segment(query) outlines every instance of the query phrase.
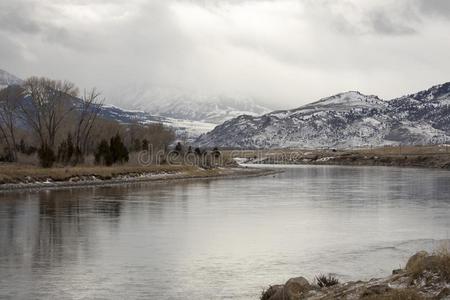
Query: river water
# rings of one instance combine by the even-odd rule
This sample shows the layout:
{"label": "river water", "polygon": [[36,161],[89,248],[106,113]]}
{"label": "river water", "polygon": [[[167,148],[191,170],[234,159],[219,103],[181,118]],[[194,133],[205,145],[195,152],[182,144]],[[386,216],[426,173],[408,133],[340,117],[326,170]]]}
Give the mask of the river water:
{"label": "river water", "polygon": [[388,275],[395,268],[402,266],[410,255],[421,249],[431,250],[439,247],[448,240],[450,232],[450,171],[373,167],[307,166],[278,166],[284,173],[262,177],[161,184],[134,184],[123,186],[13,193],[0,195],[0,299],[257,299],[262,289],[270,284],[282,283],[291,277],[302,275],[310,279],[320,273],[331,273],[343,280],[364,279]]}

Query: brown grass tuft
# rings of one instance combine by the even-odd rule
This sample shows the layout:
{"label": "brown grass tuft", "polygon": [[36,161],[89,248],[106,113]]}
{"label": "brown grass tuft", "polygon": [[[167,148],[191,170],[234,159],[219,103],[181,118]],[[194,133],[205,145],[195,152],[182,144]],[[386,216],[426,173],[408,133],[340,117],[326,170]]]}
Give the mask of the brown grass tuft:
{"label": "brown grass tuft", "polygon": [[426,256],[416,260],[408,267],[408,271],[414,279],[421,278],[427,271],[429,272],[436,273],[447,282],[450,282],[450,252],[448,248],[443,247],[435,251],[432,255]]}
{"label": "brown grass tuft", "polygon": [[398,289],[396,290],[391,290],[384,294],[380,295],[373,295],[365,297],[362,298],[365,300],[424,300],[425,298],[418,294],[415,290],[411,289]]}

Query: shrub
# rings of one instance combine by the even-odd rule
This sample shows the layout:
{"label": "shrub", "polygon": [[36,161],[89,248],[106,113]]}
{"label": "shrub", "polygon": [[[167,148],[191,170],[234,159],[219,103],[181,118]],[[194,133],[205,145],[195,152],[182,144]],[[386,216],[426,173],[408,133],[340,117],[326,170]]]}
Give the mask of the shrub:
{"label": "shrub", "polygon": [[129,154],[127,149],[123,142],[119,134],[117,133],[110,141],[110,150],[112,157],[112,162],[114,163],[118,162],[121,163],[128,162],[129,158]]}
{"label": "shrub", "polygon": [[109,166],[116,162],[121,163],[128,162],[129,158],[129,153],[127,149],[123,143],[119,134],[115,134],[117,135],[110,139],[110,143],[103,139],[97,147],[95,154],[95,162],[98,164],[103,164]]}
{"label": "shrub", "polygon": [[319,287],[328,287],[339,284],[339,280],[336,278],[330,275],[326,276],[326,275],[321,274],[317,276],[316,275],[315,279]]}
{"label": "shrub", "polygon": [[147,139],[144,139],[142,142],[142,150],[149,150],[149,143]]}
{"label": "shrub", "polygon": [[38,151],[38,155],[40,163],[40,165],[44,168],[51,168],[53,165],[56,159],[54,152],[51,148],[46,145],[43,145]]}
{"label": "shrub", "polygon": [[57,156],[57,160],[60,162],[65,163],[69,163],[74,155],[75,153],[75,148],[72,140],[72,136],[69,132],[67,139],[62,141],[58,148]]}
{"label": "shrub", "polygon": [[443,248],[436,251],[431,255],[426,254],[422,257],[418,258],[407,265],[407,269],[413,278],[419,278],[425,275],[426,271],[438,274],[441,277],[448,282],[450,282],[450,252],[447,248]]}
{"label": "shrub", "polygon": [[214,147],[212,152],[215,158],[216,156],[216,158],[220,157],[221,153],[218,148],[219,147]]}
{"label": "shrub", "polygon": [[110,148],[107,141],[103,139],[98,146],[95,153],[95,162],[98,164],[103,164],[108,166],[112,165],[113,161],[113,159]]}
{"label": "shrub", "polygon": [[175,152],[179,154],[182,153],[183,149],[182,144],[179,142],[178,142],[175,147],[174,149],[174,153]]}

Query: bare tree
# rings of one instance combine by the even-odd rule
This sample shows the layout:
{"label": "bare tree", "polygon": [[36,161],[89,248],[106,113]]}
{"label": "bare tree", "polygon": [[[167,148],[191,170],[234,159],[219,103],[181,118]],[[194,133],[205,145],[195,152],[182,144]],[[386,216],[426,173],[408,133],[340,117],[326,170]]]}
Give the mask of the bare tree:
{"label": "bare tree", "polygon": [[17,86],[11,86],[7,87],[0,91],[0,132],[5,142],[7,147],[7,151],[11,161],[17,161],[17,156],[16,129],[15,127],[17,119],[17,114],[18,106],[20,101],[21,93],[21,88]]}
{"label": "bare tree", "polygon": [[75,163],[79,162],[87,152],[88,145],[93,127],[97,120],[99,114],[103,105],[104,100],[100,98],[100,93],[94,87],[91,91],[86,91],[85,89],[83,97],[80,102],[78,106],[78,110],[76,113],[75,143],[76,151],[76,159]]}
{"label": "bare tree", "polygon": [[25,99],[19,105],[21,116],[39,138],[40,142],[40,149],[47,150],[54,152],[56,137],[65,119],[75,108],[73,104],[74,98],[78,94],[78,90],[73,83],[66,81],[57,81],[46,78],[31,77],[25,81],[23,86]]}

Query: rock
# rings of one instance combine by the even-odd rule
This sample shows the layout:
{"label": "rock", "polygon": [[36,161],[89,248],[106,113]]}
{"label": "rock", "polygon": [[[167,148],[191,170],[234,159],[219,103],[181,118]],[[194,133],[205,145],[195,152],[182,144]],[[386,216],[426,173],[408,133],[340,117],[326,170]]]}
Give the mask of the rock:
{"label": "rock", "polygon": [[377,284],[379,285],[374,285],[366,288],[362,294],[362,297],[365,297],[377,295],[382,295],[387,293],[390,289],[388,285],[389,284]]}
{"label": "rock", "polygon": [[437,299],[450,299],[450,288],[447,287],[445,288],[438,294]]}
{"label": "rock", "polygon": [[411,257],[409,259],[406,265],[406,269],[407,271],[411,271],[417,266],[422,263],[423,260],[429,255],[428,252],[424,251],[419,251],[421,252],[418,252]]}
{"label": "rock", "polygon": [[450,257],[442,254],[435,255],[431,255],[424,251],[421,251],[412,256],[408,261],[404,270],[400,269],[393,270],[393,275],[382,278],[375,278],[368,281],[353,281],[322,288],[310,285],[308,281],[302,277],[293,278],[288,280],[284,285],[271,287],[268,290],[268,297],[261,297],[262,300],[323,300],[346,299],[443,299],[450,300],[450,281],[446,274],[448,274],[445,268],[450,262]]}
{"label": "rock", "polygon": [[272,296],[276,294],[279,291],[283,289],[283,285],[271,285],[273,286],[269,286],[269,288],[262,293],[260,300],[270,300]]}
{"label": "rock", "polygon": [[403,272],[405,271],[402,269],[395,269],[392,271],[392,275],[397,275],[402,273]]}
{"label": "rock", "polygon": [[292,278],[288,280],[285,284],[282,289],[278,290],[269,300],[297,300],[301,299],[301,294],[308,291],[312,289],[312,288],[308,281],[303,277],[295,277],[297,278]]}

